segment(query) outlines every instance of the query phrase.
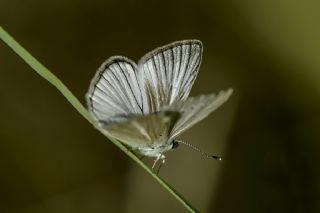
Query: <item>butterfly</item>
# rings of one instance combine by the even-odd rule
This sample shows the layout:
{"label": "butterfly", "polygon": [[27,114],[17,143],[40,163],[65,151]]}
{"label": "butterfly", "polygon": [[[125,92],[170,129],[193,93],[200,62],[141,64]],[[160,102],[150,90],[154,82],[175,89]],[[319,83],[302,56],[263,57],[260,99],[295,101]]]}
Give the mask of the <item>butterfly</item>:
{"label": "butterfly", "polygon": [[[92,80],[86,96],[89,111],[98,123],[101,130],[112,137],[117,139],[134,150],[136,150],[144,156],[154,157],[155,159],[152,169],[158,160],[162,160],[162,165],[165,161],[165,152],[176,148],[179,143],[183,143],[207,155],[192,145],[176,139],[182,133],[206,117],[226,101],[232,93],[232,88],[225,91],[220,91],[218,95],[212,94],[188,97],[196,77],[201,63],[203,47],[202,42],[198,40],[184,40],[182,41],[177,41],[155,49],[142,57],[137,64],[131,60],[123,56],[114,56],[105,61],[98,70]],[[219,159],[219,157],[213,156],[209,156]]]}

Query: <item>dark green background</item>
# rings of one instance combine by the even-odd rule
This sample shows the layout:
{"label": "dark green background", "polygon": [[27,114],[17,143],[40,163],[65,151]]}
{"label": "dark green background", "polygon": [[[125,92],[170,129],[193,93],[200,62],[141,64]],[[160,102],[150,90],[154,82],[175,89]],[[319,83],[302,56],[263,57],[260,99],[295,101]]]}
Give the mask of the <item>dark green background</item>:
{"label": "dark green background", "polygon": [[[204,47],[203,61],[198,78],[192,91],[192,96],[233,87],[234,93],[230,100],[208,118],[183,135],[183,139],[211,153],[224,155],[223,162],[210,161],[183,146],[167,155],[167,162],[159,174],[203,212],[291,212],[320,212],[320,171],[319,167],[320,153],[320,26],[320,2],[311,0],[301,1],[279,0],[264,1],[246,0],[209,1],[129,1],[49,0],[45,1],[17,0],[0,0],[0,24],[38,59],[58,76],[84,104],[84,96],[95,71],[106,58],[113,55],[124,55],[136,61],[148,51],[176,40],[194,38],[202,40]],[[26,213],[149,212],[187,212],[182,206],[155,181],[82,118],[58,91],[41,78],[4,44],[0,41],[0,213]]]}

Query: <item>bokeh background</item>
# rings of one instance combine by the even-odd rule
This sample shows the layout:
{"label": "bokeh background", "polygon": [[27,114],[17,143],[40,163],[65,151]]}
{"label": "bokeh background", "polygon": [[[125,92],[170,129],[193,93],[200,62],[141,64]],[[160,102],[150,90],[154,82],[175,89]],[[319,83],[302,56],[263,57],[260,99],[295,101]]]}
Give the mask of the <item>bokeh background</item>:
{"label": "bokeh background", "polygon": [[[159,174],[203,212],[291,212],[320,212],[320,85],[320,12],[320,2],[312,0],[299,1],[283,0],[257,1],[253,0],[145,1],[73,0],[0,0],[0,24],[38,59],[58,76],[85,105],[84,95],[96,70],[104,60],[113,55],[124,55],[135,60],[156,47],[181,39],[196,38],[202,40],[204,47],[203,61],[198,78],[192,90],[192,96],[233,87],[235,92],[229,101],[205,120],[180,137],[210,153],[223,155],[223,162],[212,161],[183,146],[167,155],[167,162]],[[187,212],[182,206],[143,170],[118,149],[81,117],[57,90],[40,77],[4,44],[0,41],[0,213],[91,213],[114,212]],[[149,166],[152,160],[145,159]]]}

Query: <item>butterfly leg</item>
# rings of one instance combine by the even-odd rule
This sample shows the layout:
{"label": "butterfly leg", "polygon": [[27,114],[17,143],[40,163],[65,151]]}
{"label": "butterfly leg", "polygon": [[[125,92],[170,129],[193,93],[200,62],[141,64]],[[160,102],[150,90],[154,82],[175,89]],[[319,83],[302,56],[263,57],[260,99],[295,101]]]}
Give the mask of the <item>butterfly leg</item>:
{"label": "butterfly leg", "polygon": [[159,172],[162,166],[165,162],[165,155],[164,155],[160,153],[157,155],[157,157],[154,162],[152,168],[153,169],[154,169],[156,165],[159,160],[163,160],[162,161],[158,167],[157,171],[156,169],[156,174],[159,174]]}
{"label": "butterfly leg", "polygon": [[165,162],[165,157],[163,154],[161,158],[162,160],[162,161],[158,167],[157,172],[156,170],[156,174],[159,174],[160,170],[164,164]]}
{"label": "butterfly leg", "polygon": [[156,164],[161,158],[162,154],[159,153],[154,161],[153,166],[152,164],[152,168],[153,170]]}

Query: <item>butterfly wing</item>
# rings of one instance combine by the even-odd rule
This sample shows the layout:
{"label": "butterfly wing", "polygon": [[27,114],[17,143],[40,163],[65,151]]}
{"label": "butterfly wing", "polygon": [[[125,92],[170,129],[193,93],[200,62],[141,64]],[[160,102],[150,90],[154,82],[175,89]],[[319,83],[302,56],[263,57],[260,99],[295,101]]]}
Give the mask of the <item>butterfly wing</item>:
{"label": "butterfly wing", "polygon": [[138,82],[137,67],[135,63],[125,57],[119,56],[109,58],[106,62],[104,62],[96,73],[92,81],[88,92],[86,95],[87,103],[90,111],[97,120],[109,120],[118,115],[123,114],[141,114],[143,109],[142,102],[141,91]]}
{"label": "butterfly wing", "polygon": [[144,113],[160,111],[164,106],[168,106],[176,102],[185,100],[188,96],[198,72],[202,56],[202,43],[197,40],[186,40],[172,43],[168,45],[158,48],[142,57],[138,64],[139,73],[142,92],[142,98],[144,109],[143,108]]}
{"label": "butterfly wing", "polygon": [[221,91],[218,95],[212,94],[206,95],[202,95],[195,97],[190,97],[184,102],[177,103],[172,109],[178,110],[181,114],[180,118],[175,125],[170,136],[170,140],[176,137],[206,117],[220,106],[225,102],[226,102],[232,93],[232,89],[225,91]]}
{"label": "butterfly wing", "polygon": [[178,112],[159,112],[157,113],[153,113],[146,115],[135,115],[128,117],[125,121],[121,122],[116,122],[111,124],[100,121],[102,129],[106,130],[108,134],[133,148],[137,148],[141,149],[148,148],[154,148],[168,144],[169,135],[175,123],[180,115]]}

